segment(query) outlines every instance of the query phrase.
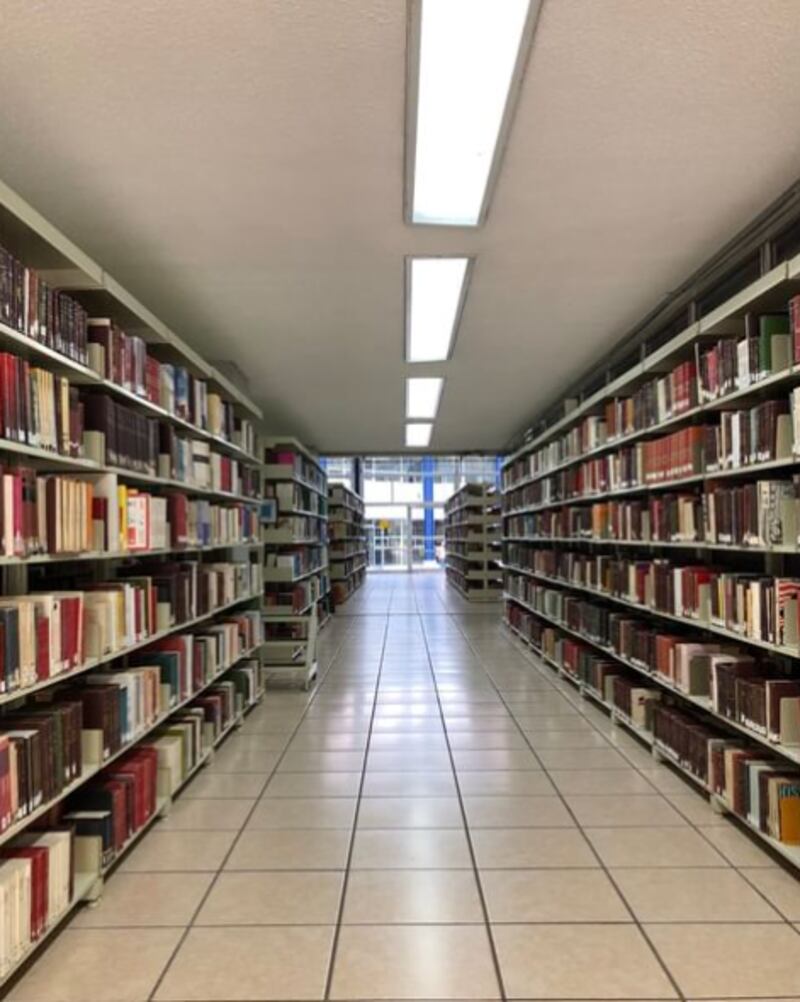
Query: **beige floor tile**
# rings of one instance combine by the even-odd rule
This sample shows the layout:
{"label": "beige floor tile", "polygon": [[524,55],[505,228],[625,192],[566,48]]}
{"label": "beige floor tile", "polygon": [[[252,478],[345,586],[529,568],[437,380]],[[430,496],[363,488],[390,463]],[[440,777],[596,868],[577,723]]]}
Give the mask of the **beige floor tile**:
{"label": "beige floor tile", "polygon": [[160,829],[166,831],[239,831],[255,803],[255,799],[201,799],[195,800],[179,798],[172,806],[169,815],[158,823]]}
{"label": "beige floor tile", "polygon": [[437,828],[463,828],[463,819],[459,802],[456,797],[439,798],[435,797],[401,797],[397,798],[380,797],[361,799],[358,815],[358,828],[364,829]]}
{"label": "beige floor tile", "polygon": [[286,872],[227,872],[219,875],[195,922],[199,926],[296,925],[331,925],[336,923],[344,876],[342,872]]}
{"label": "beige floor tile", "polygon": [[240,749],[268,751],[281,753],[287,746],[287,736],[245,730],[244,728],[227,739],[226,745],[230,744],[235,749]]}
{"label": "beige floor tile", "polygon": [[637,918],[642,922],[711,922],[723,918],[727,921],[744,922],[780,922],[782,917],[732,868],[717,869],[673,868],[661,867],[611,870],[612,876]]}
{"label": "beige floor tile", "polygon": [[364,755],[363,751],[290,751],[285,754],[278,767],[278,773],[317,772],[356,772],[361,770],[363,766]]}
{"label": "beige floor tile", "polygon": [[648,924],[644,929],[684,993],[688,996],[716,998],[768,995],[780,996],[796,994],[798,990],[798,972],[800,968],[800,937],[790,926],[783,924],[701,924],[670,925]]}
{"label": "beige floor tile", "polygon": [[555,827],[570,828],[574,823],[560,798],[553,796],[520,796],[471,796],[463,797],[469,828]]}
{"label": "beige floor tile", "polygon": [[548,774],[559,791],[563,794],[595,794],[656,795],[657,791],[634,769],[595,770],[589,769],[550,770]]}
{"label": "beige floor tile", "polygon": [[479,751],[459,750],[453,751],[453,760],[458,771],[475,771],[498,770],[504,771],[521,770],[533,771],[541,768],[540,763],[530,750],[516,749],[518,750],[488,749]]}
{"label": "beige floor tile", "polygon": [[639,828],[586,828],[585,833],[604,863],[610,867],[723,867],[725,860],[702,836],[690,828],[660,827],[643,827]]}
{"label": "beige floor tile", "polygon": [[476,829],[471,831],[472,842],[479,869],[532,868],[599,867],[599,863],[589,844],[577,828],[525,828],[499,829]]}
{"label": "beige floor tile", "polygon": [[145,836],[124,859],[119,868],[119,872],[164,872],[169,871],[184,872],[217,871],[222,864],[236,837],[236,833],[232,831],[163,831],[159,825]]}
{"label": "beige floor tile", "polygon": [[538,754],[544,767],[549,770],[602,770],[625,769],[631,768],[629,762],[615,749],[606,746],[606,748],[584,749],[551,748],[541,750]]}
{"label": "beige floor tile", "polygon": [[212,773],[204,771],[192,780],[181,794],[181,800],[194,799],[252,799],[258,797],[263,790],[268,778],[269,773]]}
{"label": "beige floor tile", "polygon": [[370,751],[402,752],[407,751],[422,752],[431,751],[446,752],[447,748],[444,732],[437,734],[431,734],[423,732],[384,732],[373,734],[370,739],[369,745]]}
{"label": "beige floor tile", "polygon": [[349,876],[343,918],[344,924],[451,923],[483,923],[483,915],[474,874],[467,870],[353,870]]}
{"label": "beige floor tile", "polygon": [[507,870],[487,870],[480,875],[491,923],[620,922],[632,922],[633,918],[606,874],[600,869],[572,869]]}
{"label": "beige floor tile", "polygon": [[449,734],[464,733],[507,733],[517,735],[521,734],[519,728],[511,717],[459,717],[447,716],[447,730]]}
{"label": "beige floor tile", "polygon": [[567,795],[566,800],[570,808],[574,813],[580,825],[587,827],[684,826],[688,824],[665,799],[659,796],[597,795]]}
{"label": "beige floor tile", "polygon": [[781,867],[777,866],[770,868],[743,868],[740,873],[755,886],[781,913],[784,917],[793,922],[800,922],[800,881],[794,872],[788,872]]}
{"label": "beige floor tile", "polygon": [[240,834],[225,866],[226,870],[344,870],[346,864],[351,835],[350,829],[335,830],[274,829],[263,831],[245,831]]}
{"label": "beige floor tile", "polygon": [[774,861],[758,841],[736,827],[730,820],[725,826],[698,826],[698,830],[733,866],[770,868],[776,865]]}
{"label": "beige floor tile", "polygon": [[307,772],[287,773],[279,772],[274,774],[264,792],[266,798],[277,797],[355,797],[359,794],[362,772],[321,772],[317,773]]}
{"label": "beige floor tile", "polygon": [[533,732],[529,738],[530,743],[536,751],[559,749],[567,749],[571,750],[584,749],[609,748],[609,744],[604,736],[592,730],[578,730],[574,731],[551,731]]}
{"label": "beige floor tile", "polygon": [[463,796],[498,796],[555,794],[555,788],[544,771],[527,771],[517,770],[505,771],[497,770],[467,771],[461,770],[458,774],[459,787]]}
{"label": "beige floor tile", "polygon": [[692,793],[699,798],[700,794],[691,782],[665,765],[653,765],[649,768],[640,768],[639,770],[643,777],[649,781],[656,790],[666,795]]}
{"label": "beige floor tile", "polygon": [[676,993],[641,933],[632,925],[561,924],[557,925],[504,925],[492,927],[507,996],[515,999],[672,999]]}
{"label": "beige floor tile", "polygon": [[595,728],[582,716],[578,713],[566,714],[551,716],[531,715],[515,712],[514,717],[525,733],[532,738],[536,735],[553,732],[562,732],[569,731],[573,732],[596,733]]}
{"label": "beige floor tile", "polygon": [[80,909],[72,923],[72,928],[144,927],[153,926],[188,926],[213,878],[212,873],[140,873],[118,872],[105,884],[101,898],[96,904]]}
{"label": "beige floor tile", "polygon": [[451,768],[450,756],[446,750],[419,751],[413,750],[406,752],[401,750],[389,751],[373,751],[368,752],[366,768],[368,772],[383,771],[393,772],[426,771],[446,771]]}
{"label": "beige floor tile", "polygon": [[522,749],[529,750],[525,739],[519,732],[515,733],[484,731],[472,733],[471,732],[454,732],[449,735],[449,742],[452,750],[511,750]]}
{"label": "beige floor tile", "polygon": [[354,841],[352,863],[353,869],[454,869],[471,868],[472,864],[465,833],[458,829],[435,830],[431,829],[382,830],[356,829]]}
{"label": "beige floor tile", "polygon": [[674,808],[680,812],[692,825],[705,827],[722,826],[727,826],[731,823],[725,816],[713,810],[707,799],[698,791],[688,791],[680,794],[666,793],[666,798]]}
{"label": "beige floor tile", "polygon": [[355,798],[291,798],[265,797],[258,802],[247,824],[247,830],[303,828],[332,829],[348,829],[353,826],[356,802]]}
{"label": "beige floor tile", "polygon": [[215,754],[213,761],[206,766],[204,771],[211,773],[238,773],[251,772],[263,775],[268,774],[274,769],[280,758],[280,753],[239,746],[230,746],[224,745]]}
{"label": "beige floor tile", "polygon": [[390,796],[395,797],[417,797],[428,796],[439,797],[456,796],[456,786],[452,770],[445,770],[438,772],[434,771],[422,772],[398,772],[366,771],[364,779],[363,796],[368,797]]}
{"label": "beige floor tile", "polygon": [[409,925],[405,926],[344,926],[341,930],[333,974],[331,999],[493,999],[500,995],[485,927],[481,925]]}
{"label": "beige floor tile", "polygon": [[163,1002],[240,1002],[259,999],[282,1000],[310,1000],[323,998],[334,931],[332,927],[297,927],[219,928],[195,928],[191,930],[172,963],[155,997]]}
{"label": "beige floor tile", "polygon": [[182,928],[144,929],[80,929],[68,928],[58,936],[7,996],[9,1002],[125,1002],[145,1002],[184,932]]}
{"label": "beige floor tile", "polygon": [[304,732],[293,739],[289,747],[290,751],[363,751],[366,747],[368,736],[366,732],[362,734],[336,733],[322,732],[323,733]]}

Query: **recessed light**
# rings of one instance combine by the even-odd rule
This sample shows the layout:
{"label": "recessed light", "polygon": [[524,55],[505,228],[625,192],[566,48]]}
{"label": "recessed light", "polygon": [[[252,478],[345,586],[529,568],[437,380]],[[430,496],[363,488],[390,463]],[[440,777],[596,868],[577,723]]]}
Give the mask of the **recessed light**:
{"label": "recessed light", "polygon": [[410,76],[410,87],[416,83],[416,108],[413,189],[410,221],[415,223],[472,226],[480,224],[490,177],[529,9],[529,0],[419,0],[419,47],[417,80]]}
{"label": "recessed light", "polygon": [[405,427],[405,441],[406,447],[412,447],[423,448],[429,445],[431,437],[433,425],[432,423],[407,423]]}
{"label": "recessed light", "polygon": [[407,361],[411,363],[444,361],[449,357],[455,332],[455,328],[463,293],[468,257],[419,257],[411,259],[407,274],[408,283],[407,338]]}
{"label": "recessed light", "polygon": [[444,380],[440,377],[411,377],[406,379],[406,419],[434,419],[437,413]]}

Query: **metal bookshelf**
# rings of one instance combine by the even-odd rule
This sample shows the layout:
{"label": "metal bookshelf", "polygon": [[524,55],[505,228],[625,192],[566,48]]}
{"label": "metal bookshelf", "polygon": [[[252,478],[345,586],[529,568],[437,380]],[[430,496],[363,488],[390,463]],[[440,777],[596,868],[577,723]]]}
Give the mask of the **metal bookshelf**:
{"label": "metal bookshelf", "polygon": [[[800,293],[800,254],[776,263],[774,254],[762,258],[769,265],[760,277],[706,306],[700,289],[683,329],[664,337],[650,327],[628,367],[607,372],[599,390],[595,372],[584,383],[588,390],[563,401],[561,413],[546,427],[543,421],[505,461],[503,473],[503,523],[506,624],[546,662],[580,686],[585,695],[604,705],[625,726],[616,709],[572,676],[548,647],[574,640],[642,679],[674,707],[694,714],[722,738],[750,747],[778,769],[796,770],[800,760],[798,748],[759,733],[758,711],[750,707],[748,719],[718,713],[711,698],[683,691],[647,663],[631,660],[579,627],[573,616],[568,623],[552,614],[545,592],[532,591],[532,584],[564,594],[565,599],[594,598],[602,608],[629,610],[647,624],[666,631],[682,628],[687,640],[710,643],[721,639],[743,653],[770,658],[788,680],[800,679],[800,646],[776,644],[751,631],[749,620],[735,629],[706,615],[695,617],[659,609],[654,598],[645,603],[579,581],[549,576],[533,568],[532,556],[537,549],[588,551],[596,546],[626,558],[639,553],[643,562],[657,555],[673,565],[708,563],[728,572],[800,580],[800,538],[767,539],[764,545],[745,546],[715,537],[703,523],[692,538],[662,534],[659,539],[607,538],[568,535],[566,515],[539,516],[535,514],[639,494],[645,503],[653,492],[703,493],[709,485],[738,478],[739,483],[791,478],[800,464],[800,441],[788,446],[778,433],[774,459],[733,466],[707,465],[677,479],[615,484],[591,494],[557,478],[592,458],[691,426],[711,423],[721,410],[750,408],[766,400],[785,397],[800,384],[800,363],[783,361],[771,371],[755,372],[712,397],[700,379],[702,354],[722,338],[742,339],[752,333],[755,316],[787,310],[789,299]],[[675,408],[660,412],[661,419],[613,437],[592,421],[578,431],[585,419],[603,419],[607,406],[684,362],[693,363],[691,392]],[[641,735],[661,759],[680,769],[718,810],[733,814],[733,806],[690,771],[675,751],[650,735]],[[736,813],[734,818],[772,850],[800,867],[798,847],[780,842],[749,817]],[[549,635],[547,650],[534,640],[540,633]]]}
{"label": "metal bookshelf", "polygon": [[331,611],[331,589],[328,549],[328,493],[327,476],[316,455],[294,437],[273,436],[262,439],[263,465],[262,541],[264,545],[264,667],[267,683],[299,683],[308,688],[317,676],[316,644],[317,632],[327,624]]}
{"label": "metal bookshelf", "polygon": [[[240,430],[231,440],[193,423],[112,380],[91,366],[0,321],[0,349],[30,361],[32,365],[67,378],[71,386],[100,390],[137,411],[176,427],[182,436],[204,441],[216,452],[258,469],[260,464],[251,442],[256,423],[262,419],[262,411],[244,392],[198,354],[105,271],[5,185],[0,182],[0,244],[52,287],[66,291],[94,317],[108,317],[127,334],[139,336],[146,343],[147,351],[160,362],[179,364],[233,406]],[[202,562],[210,554],[250,565],[249,586],[242,593],[191,620],[176,622],[125,647],[115,647],[101,657],[86,658],[72,669],[41,678],[33,685],[4,692],[0,698],[0,732],[6,710],[24,708],[29,697],[48,695],[60,685],[79,686],[83,675],[102,664],[110,671],[126,667],[128,656],[161,638],[213,624],[216,618],[245,609],[259,609],[263,598],[261,540],[243,537],[205,545],[166,546],[145,550],[83,551],[0,558],[3,596],[49,590],[49,575],[85,575],[96,581],[115,578],[118,566],[141,568],[142,575],[147,575],[148,559]],[[167,706],[109,758],[88,756],[96,731],[82,729],[86,751],[80,775],[45,802],[12,821],[0,834],[0,843],[7,844],[37,821],[47,820],[58,826],[60,805],[115,760],[150,739],[174,716],[246,659],[257,661],[256,694],[246,706],[237,696],[235,714],[218,735],[204,729],[201,752],[180,788],[213,756],[215,750],[263,695],[260,635],[253,646],[234,655],[184,697]],[[149,474],[88,458],[93,449],[84,441],[81,455],[65,455],[22,442],[0,439],[0,452],[10,466],[16,463],[41,471],[81,477],[94,473],[115,473],[121,483],[143,484],[154,495],[176,492],[258,508],[259,498]],[[51,915],[43,935],[28,946],[0,979],[2,987],[11,981],[83,901],[97,899],[112,868],[168,809],[174,796],[163,789],[164,777],[160,771],[156,811],[109,862],[88,867],[87,860],[95,854],[97,837],[76,837],[74,887],[71,903],[59,914]]]}
{"label": "metal bookshelf", "polygon": [[445,506],[445,563],[448,582],[469,601],[498,601],[502,595],[502,578],[501,559],[502,533],[501,500],[495,488],[484,484],[467,483],[451,496]]}
{"label": "metal bookshelf", "polygon": [[329,484],[329,555],[331,571],[332,595],[334,607],[343,605],[364,582],[368,562],[363,500],[354,492],[342,484]]}

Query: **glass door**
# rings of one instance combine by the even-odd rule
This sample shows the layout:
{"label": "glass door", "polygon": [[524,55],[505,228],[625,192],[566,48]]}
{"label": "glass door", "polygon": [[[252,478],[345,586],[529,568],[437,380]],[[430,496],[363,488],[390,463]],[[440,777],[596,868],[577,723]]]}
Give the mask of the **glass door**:
{"label": "glass door", "polygon": [[442,505],[430,504],[410,506],[412,553],[411,570],[435,570],[444,567],[444,509]]}
{"label": "glass door", "polygon": [[368,559],[369,570],[407,571],[411,570],[411,526],[409,516],[409,505],[371,505],[365,505],[365,524],[367,533]]}

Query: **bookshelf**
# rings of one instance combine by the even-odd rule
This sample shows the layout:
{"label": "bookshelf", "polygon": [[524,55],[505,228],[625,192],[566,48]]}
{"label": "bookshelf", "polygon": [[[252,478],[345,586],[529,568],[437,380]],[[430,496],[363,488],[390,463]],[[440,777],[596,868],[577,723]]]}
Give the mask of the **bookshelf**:
{"label": "bookshelf", "polygon": [[368,559],[363,500],[354,492],[342,484],[329,484],[329,550],[333,607],[341,606],[360,588],[365,579]]}
{"label": "bookshelf", "polygon": [[[256,404],[10,189],[0,184],[0,555],[2,646],[0,654],[0,884],[40,888],[44,872],[57,909],[36,915],[37,931],[23,930],[0,950],[0,985],[5,985],[83,901],[96,900],[113,870],[263,695],[262,639],[263,561],[259,527],[260,467],[255,431],[263,415]],[[136,813],[110,789],[136,789]]]}
{"label": "bookshelf", "polygon": [[328,548],[328,492],[327,477],[316,455],[295,438],[279,436],[264,439],[262,538],[264,546],[264,577],[265,669],[269,682],[298,681],[307,689],[316,676],[316,635],[328,621],[331,611],[331,588]]}
{"label": "bookshelf", "polygon": [[653,749],[654,756],[678,768],[719,810],[730,814],[782,857],[800,866],[800,478],[800,256],[786,260],[651,351],[643,348],[635,364],[579,401],[565,401],[562,416],[523,443],[503,464],[503,543],[505,619],[514,636]]}
{"label": "bookshelf", "polygon": [[469,601],[497,601],[502,597],[503,583],[501,564],[502,526],[500,497],[495,488],[484,484],[468,483],[451,496],[445,506],[445,558],[447,581]]}

